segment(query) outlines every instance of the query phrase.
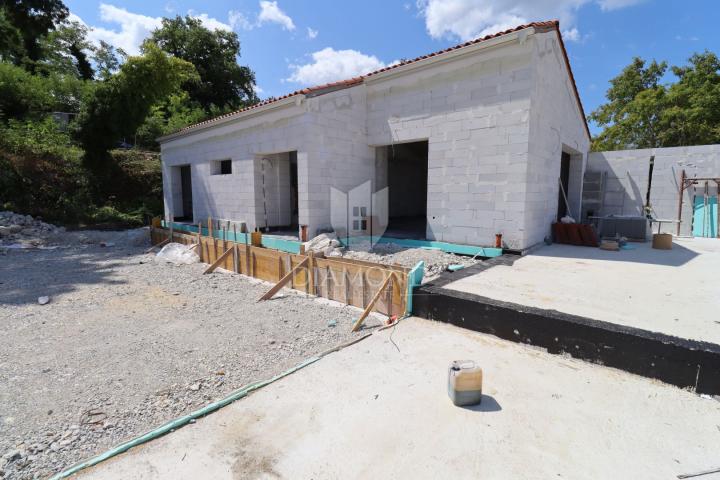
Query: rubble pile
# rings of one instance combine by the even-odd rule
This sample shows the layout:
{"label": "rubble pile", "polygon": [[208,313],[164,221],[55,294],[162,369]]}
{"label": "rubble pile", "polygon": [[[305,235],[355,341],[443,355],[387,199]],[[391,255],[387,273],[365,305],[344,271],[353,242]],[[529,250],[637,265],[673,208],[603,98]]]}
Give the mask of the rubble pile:
{"label": "rubble pile", "polygon": [[48,239],[54,236],[65,232],[65,228],[46,223],[29,215],[23,215],[8,211],[0,211],[0,244],[15,244],[33,246],[41,245],[47,243]]}

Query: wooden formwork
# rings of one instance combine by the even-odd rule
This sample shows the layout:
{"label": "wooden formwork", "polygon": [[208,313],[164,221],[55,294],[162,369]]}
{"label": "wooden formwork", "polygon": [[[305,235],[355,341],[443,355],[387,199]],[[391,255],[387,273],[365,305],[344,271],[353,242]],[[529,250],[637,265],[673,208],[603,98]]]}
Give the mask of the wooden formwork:
{"label": "wooden formwork", "polygon": [[[151,243],[157,245],[167,241],[172,233],[172,242],[196,246],[195,250],[202,262],[231,271],[277,284],[287,273],[294,272],[286,287],[361,308],[366,308],[376,295],[383,284],[387,283],[371,310],[390,316],[404,314],[407,308],[408,268],[394,265],[385,265],[342,258],[325,258],[317,255],[293,254],[271,249],[239,243],[203,235],[171,231],[166,228],[151,227]],[[295,268],[305,261],[305,265]]]}

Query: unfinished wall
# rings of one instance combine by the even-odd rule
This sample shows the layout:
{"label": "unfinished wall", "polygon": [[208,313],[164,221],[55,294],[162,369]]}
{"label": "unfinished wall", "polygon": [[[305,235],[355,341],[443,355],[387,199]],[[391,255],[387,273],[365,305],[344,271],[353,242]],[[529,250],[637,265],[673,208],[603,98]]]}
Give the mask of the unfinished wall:
{"label": "unfinished wall", "polygon": [[375,152],[368,144],[365,130],[366,108],[366,98],[365,87],[361,85],[307,99],[309,136],[307,170],[303,173],[300,168],[300,158],[298,168],[299,190],[307,196],[308,201],[306,205],[300,205],[300,217],[306,219],[310,236],[315,234],[319,229],[331,229],[330,216],[330,186],[346,192],[357,186],[374,179]]}
{"label": "unfinished wall", "polygon": [[496,233],[503,232],[511,243],[522,244],[524,219],[523,179],[527,161],[528,125],[532,81],[530,77],[531,49],[524,36],[513,34],[502,38],[502,44],[490,42],[485,48],[458,58],[404,74],[368,81],[368,142],[372,145],[387,145],[392,143],[429,140],[428,153],[427,238],[467,244],[492,245]]}
{"label": "unfinished wall", "polygon": [[[644,215],[643,208],[646,197],[650,157],[655,155],[650,202],[656,218],[667,219],[677,219],[680,179],[683,168],[688,177],[720,177],[720,145],[699,146],[596,152],[588,154],[587,172],[607,172],[606,189],[600,215]],[[691,235],[692,203],[694,194],[703,194],[704,183],[686,191],[683,204],[681,235]],[[666,233],[676,233],[676,225],[666,223],[661,230]],[[710,193],[714,194],[716,190],[714,183],[710,182]]]}
{"label": "unfinished wall", "polygon": [[526,248],[543,241],[544,237],[550,234],[550,226],[556,219],[558,209],[559,185],[562,152],[570,153],[570,167],[568,199],[570,206],[569,214],[576,219],[580,218],[583,176],[590,140],[585,129],[585,121],[575,96],[574,88],[568,72],[559,39],[555,31],[535,35],[532,44],[533,52],[533,86],[529,128],[529,150],[528,167],[522,187],[525,194],[525,211],[524,242],[521,248]]}
{"label": "unfinished wall", "polygon": [[[192,171],[193,207],[195,221],[204,221],[209,217],[246,222],[250,230],[263,225],[258,222],[258,212],[263,212],[257,204],[256,185],[256,163],[259,156],[298,150],[306,152],[312,136],[307,135],[307,119],[304,106],[294,105],[228,124],[186,135],[162,144],[163,183],[167,217],[170,199],[177,194],[167,170],[172,166],[190,164]],[[232,175],[212,175],[211,162],[224,159],[232,159]],[[306,168],[307,153],[298,153],[298,169]],[[307,204],[307,198],[300,192],[299,205]],[[304,222],[300,211],[300,223]]]}

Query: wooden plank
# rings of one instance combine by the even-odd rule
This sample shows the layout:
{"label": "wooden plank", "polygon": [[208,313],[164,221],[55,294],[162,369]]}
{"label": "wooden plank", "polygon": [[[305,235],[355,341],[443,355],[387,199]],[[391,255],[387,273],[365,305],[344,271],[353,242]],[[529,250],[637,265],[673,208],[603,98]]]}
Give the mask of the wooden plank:
{"label": "wooden plank", "polygon": [[388,291],[386,299],[386,306],[387,312],[386,312],[389,317],[392,316],[393,293],[393,284],[392,277],[388,285]]}
{"label": "wooden plank", "polygon": [[350,281],[348,273],[346,268],[343,268],[343,277],[344,291],[345,295],[344,296],[344,303],[349,305],[350,303]]}
{"label": "wooden plank", "polygon": [[225,259],[233,250],[230,248],[225,251],[220,257],[203,272],[203,274],[207,274],[210,273],[216,269]]}
{"label": "wooden plank", "polygon": [[271,298],[286,284],[290,281],[295,273],[306,265],[309,259],[310,258],[306,258],[297,265],[289,272],[279,280],[279,282],[275,285],[266,293],[257,301],[259,302]]}
{"label": "wooden plank", "polygon": [[325,297],[328,299],[332,299],[333,295],[331,284],[331,270],[329,266],[325,266]]}
{"label": "wooden plank", "polygon": [[373,307],[380,297],[386,287],[390,281],[395,275],[394,272],[387,276],[385,280],[361,315],[358,319],[354,324],[352,328],[353,332],[358,331],[365,319],[369,314]]}
{"label": "wooden plank", "polygon": [[245,247],[245,255],[246,265],[245,274],[249,276],[252,276],[250,265],[251,259],[251,248],[250,246],[246,244]]}
{"label": "wooden plank", "polygon": [[309,258],[308,279],[309,287],[309,291],[314,295],[316,295],[315,284],[315,262],[314,253],[310,252]]}
{"label": "wooden plank", "polygon": [[367,285],[365,273],[364,269],[361,273],[361,278],[362,282],[361,289],[362,287],[361,306],[362,308],[366,308],[367,304],[366,302],[367,300],[367,294],[366,296],[367,289]]}
{"label": "wooden plank", "polygon": [[237,243],[233,243],[233,271],[236,273],[240,273],[239,270],[239,254],[238,247]]}

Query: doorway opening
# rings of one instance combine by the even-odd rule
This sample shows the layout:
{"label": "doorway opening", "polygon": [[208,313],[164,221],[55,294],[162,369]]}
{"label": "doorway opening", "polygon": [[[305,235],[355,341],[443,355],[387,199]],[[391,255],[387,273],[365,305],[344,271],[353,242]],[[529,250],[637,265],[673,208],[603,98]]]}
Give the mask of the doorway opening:
{"label": "doorway opening", "polygon": [[417,142],[398,144],[381,147],[385,149],[385,161],[386,184],[388,188],[388,225],[384,236],[397,238],[426,239],[427,217],[428,146],[428,141]]}
{"label": "doorway opening", "polygon": [[569,190],[570,166],[570,154],[562,151],[561,158],[560,183],[558,187],[558,197],[557,220],[559,223],[561,219],[569,214],[566,201]]}
{"label": "doorway opening", "polygon": [[259,171],[256,175],[258,198],[261,209],[258,224],[264,231],[276,234],[297,237],[298,233],[298,184],[297,151],[287,152],[265,155],[259,159]]}
{"label": "doorway opening", "polygon": [[172,202],[173,209],[171,213],[173,216],[173,221],[192,223],[193,219],[192,177],[190,164],[173,168],[173,178],[175,185],[175,195]]}

